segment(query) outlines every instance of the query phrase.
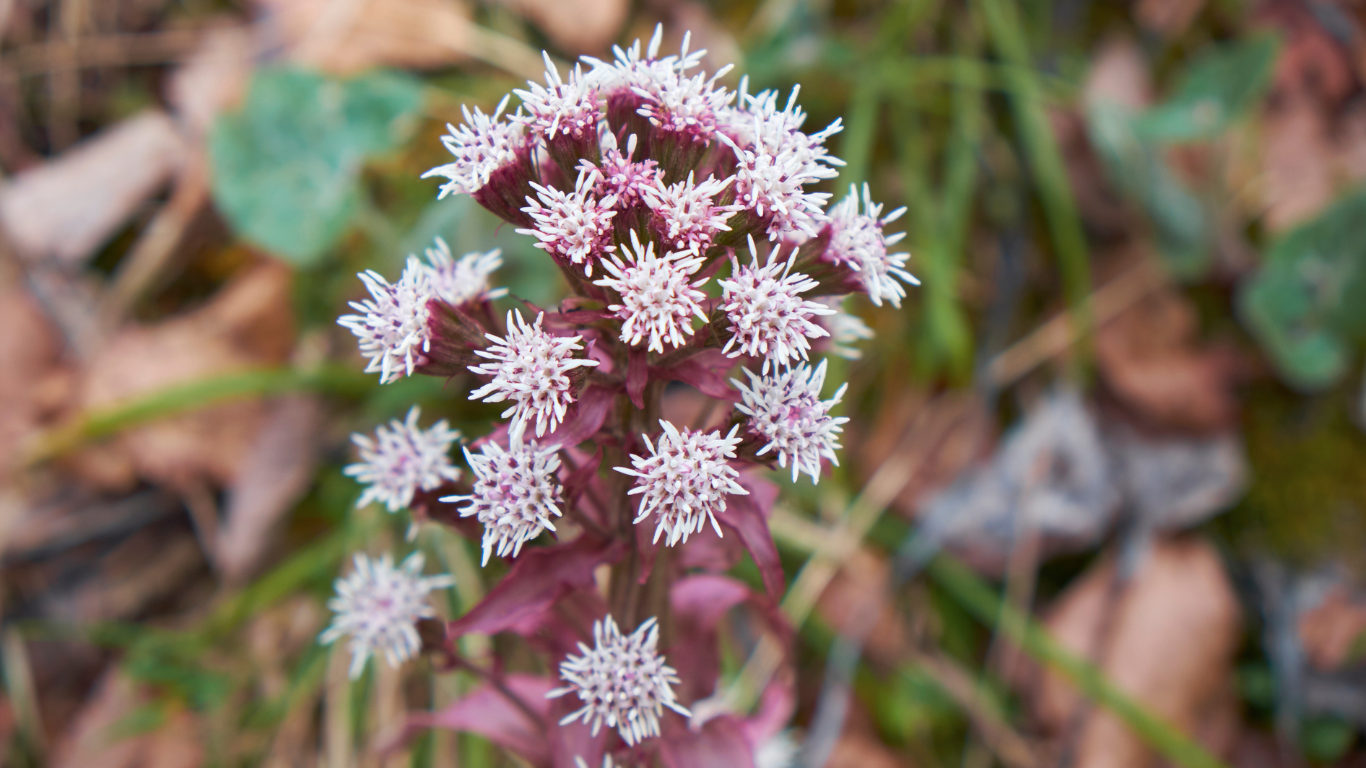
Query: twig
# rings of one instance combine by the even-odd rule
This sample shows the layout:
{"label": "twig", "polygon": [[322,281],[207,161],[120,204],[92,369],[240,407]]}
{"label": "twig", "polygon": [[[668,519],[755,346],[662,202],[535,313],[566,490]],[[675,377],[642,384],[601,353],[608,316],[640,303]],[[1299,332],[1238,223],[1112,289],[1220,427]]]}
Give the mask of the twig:
{"label": "twig", "polygon": [[181,60],[196,49],[204,33],[198,29],[180,29],[153,33],[123,34],[82,38],[78,46],[68,41],[38,43],[17,48],[3,59],[3,64],[19,77],[49,74],[58,71],[91,68],[158,65]]}

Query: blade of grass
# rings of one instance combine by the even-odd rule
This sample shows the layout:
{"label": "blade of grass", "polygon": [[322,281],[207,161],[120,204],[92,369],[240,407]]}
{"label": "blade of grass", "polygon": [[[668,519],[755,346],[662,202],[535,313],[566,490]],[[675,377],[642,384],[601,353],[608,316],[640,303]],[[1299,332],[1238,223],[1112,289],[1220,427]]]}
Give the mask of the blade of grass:
{"label": "blade of grass", "polygon": [[1033,72],[1028,46],[1018,9],[1012,0],[977,0],[995,48],[1009,68],[1004,72],[1023,150],[1030,165],[1056,252],[1068,304],[1088,348],[1091,334],[1090,312],[1087,300],[1091,285],[1087,245],[1060,151],[1049,123],[1039,79]]}
{"label": "blade of grass", "polygon": [[68,453],[88,442],[107,437],[132,427],[212,405],[242,398],[273,395],[299,391],[314,391],[357,396],[373,387],[372,378],[345,366],[325,366],[314,370],[270,368],[247,370],[174,386],[141,398],[102,409],[79,414],[67,423],[40,435],[25,448],[21,466],[29,467]]}
{"label": "blade of grass", "polygon": [[1043,627],[1005,603],[992,589],[967,567],[950,557],[941,555],[926,570],[936,583],[980,621],[988,625],[998,625],[1001,631],[1033,658],[1062,674],[1085,696],[1117,716],[1148,744],[1173,763],[1190,768],[1227,768],[1223,763],[1197,743],[1120,690],[1101,670],[1062,647]]}

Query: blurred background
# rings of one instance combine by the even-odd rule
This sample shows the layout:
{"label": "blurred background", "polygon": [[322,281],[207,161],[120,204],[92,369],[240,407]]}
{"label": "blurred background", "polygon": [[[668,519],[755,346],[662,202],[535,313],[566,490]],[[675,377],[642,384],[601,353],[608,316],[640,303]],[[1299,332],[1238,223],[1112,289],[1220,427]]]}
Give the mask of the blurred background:
{"label": "blurred background", "polygon": [[[542,74],[541,48],[562,64],[664,28],[668,52],[689,29],[710,70],[733,60],[755,90],[800,86],[810,131],[844,118],[831,150],[848,162],[829,192],[867,181],[875,199],[900,207],[919,287],[902,309],[848,304],[876,333],[831,378],[850,381],[843,466],[819,486],[788,484],[772,524],[791,586],[782,608],[798,628],[798,711],[792,739],[823,739],[834,766],[1366,766],[1366,590],[1366,447],[1362,352],[1366,318],[1366,4],[1357,0],[739,0],[0,0],[0,764],[21,767],[376,766],[515,766],[516,759],[477,737],[430,730],[391,750],[405,711],[438,708],[471,686],[462,675],[432,676],[425,662],[348,681],[345,655],[316,645],[333,579],[352,548],[401,543],[407,520],[355,507],[348,435],[404,413],[412,402],[477,437],[497,414],[428,378],[379,387],[335,319],[360,292],[360,269],[396,276],[404,258],[443,235],[456,254],[502,246],[508,264],[495,279],[529,301],[553,301],[562,289],[548,259],[466,197],[439,201],[422,171],[446,161],[439,137],[467,103],[491,109],[506,91]],[[457,616],[497,580],[501,567],[477,568],[477,544],[429,527],[415,543],[459,582],[439,610]],[[733,678],[747,657],[740,627],[723,666]],[[500,656],[530,664],[526,650],[508,642]],[[467,638],[469,655],[488,653],[488,639]]]}

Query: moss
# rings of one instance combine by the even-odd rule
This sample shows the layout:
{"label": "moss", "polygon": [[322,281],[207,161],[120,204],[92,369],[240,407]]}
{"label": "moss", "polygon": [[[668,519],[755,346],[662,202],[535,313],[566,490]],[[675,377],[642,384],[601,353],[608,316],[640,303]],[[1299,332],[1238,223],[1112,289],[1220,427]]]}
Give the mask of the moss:
{"label": "moss", "polygon": [[1241,502],[1215,525],[1215,529],[1246,554],[1267,553],[1295,564],[1308,565],[1336,559],[1351,564],[1366,542],[1366,438],[1349,417],[1351,395],[1343,390],[1308,400],[1268,383],[1249,393],[1244,420],[1244,433],[1251,472],[1250,488]]}

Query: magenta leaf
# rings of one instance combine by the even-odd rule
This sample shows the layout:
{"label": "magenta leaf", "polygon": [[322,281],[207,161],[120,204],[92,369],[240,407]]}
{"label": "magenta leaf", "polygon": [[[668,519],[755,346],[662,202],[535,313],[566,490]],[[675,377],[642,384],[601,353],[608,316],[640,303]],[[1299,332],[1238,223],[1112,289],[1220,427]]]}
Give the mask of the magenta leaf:
{"label": "magenta leaf", "polygon": [[488,684],[482,685],[460,700],[440,711],[411,714],[405,728],[405,738],[411,738],[418,729],[439,728],[478,734],[493,743],[520,755],[536,766],[549,768],[552,764],[552,749],[542,725],[550,720],[551,708],[545,694],[554,687],[549,679],[535,675],[511,674],[502,680],[508,689],[541,718],[541,723],[536,722],[501,691]]}
{"label": "magenta leaf", "polygon": [[771,680],[761,696],[758,710],[752,715],[743,719],[740,725],[742,732],[752,747],[756,749],[784,729],[791,720],[796,708],[796,694],[793,676],[784,674],[777,674]]}
{"label": "magenta leaf", "polygon": [[748,473],[740,476],[739,483],[751,493],[745,496],[728,496],[726,512],[717,518],[721,525],[735,532],[751,555],[760,571],[768,596],[777,601],[785,591],[786,583],[777,549],[768,526],[767,518],[777,497],[777,485]]}
{"label": "magenta leaf", "polygon": [[511,629],[547,610],[561,597],[574,589],[593,585],[593,571],[599,564],[616,562],[623,553],[624,546],[617,542],[606,542],[584,535],[566,544],[524,550],[508,573],[481,601],[463,616],[448,624],[448,638],[452,641],[468,633],[493,634]]}
{"label": "magenta leaf", "polygon": [[729,610],[751,599],[754,595],[748,586],[730,577],[710,574],[699,574],[681,578],[671,588],[670,601],[674,617],[674,639],[667,653],[670,664],[677,670],[682,683],[678,692],[682,701],[691,702],[711,694],[718,678],[720,653],[715,628]]}
{"label": "magenta leaf", "polygon": [[739,394],[728,384],[727,373],[735,366],[735,361],[727,357],[718,349],[708,349],[681,362],[664,368],[654,367],[650,368],[650,378],[684,382],[708,396],[732,402],[739,401]]}
{"label": "magenta leaf", "polygon": [[[592,736],[592,726],[581,721],[576,721],[562,726],[552,725],[549,736],[554,768],[577,768],[574,757],[580,757],[590,768],[600,768],[609,740],[615,737],[615,729],[604,726],[596,736]],[[581,700],[573,693],[550,700],[550,722],[555,724],[582,706]]]}
{"label": "magenta leaf", "polygon": [[565,447],[576,446],[597,433],[602,426],[615,400],[616,393],[606,388],[592,385],[585,387],[559,427],[544,438],[536,441],[542,445],[551,445],[558,444]]}
{"label": "magenta leaf", "polygon": [[666,768],[710,768],[721,766],[728,768],[754,768],[753,749],[744,736],[735,716],[726,715],[709,720],[698,733],[685,728],[676,729],[665,735],[660,746],[660,756]]}

